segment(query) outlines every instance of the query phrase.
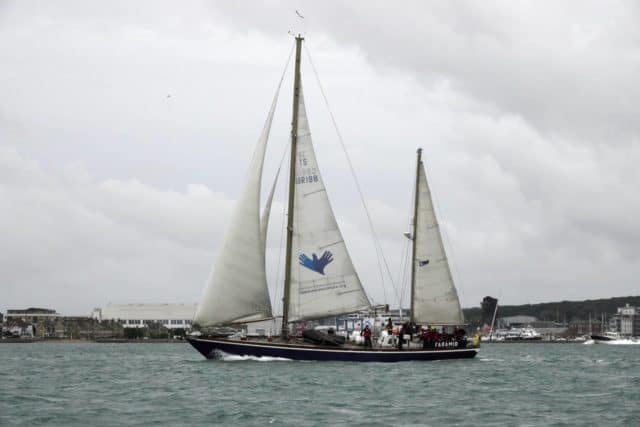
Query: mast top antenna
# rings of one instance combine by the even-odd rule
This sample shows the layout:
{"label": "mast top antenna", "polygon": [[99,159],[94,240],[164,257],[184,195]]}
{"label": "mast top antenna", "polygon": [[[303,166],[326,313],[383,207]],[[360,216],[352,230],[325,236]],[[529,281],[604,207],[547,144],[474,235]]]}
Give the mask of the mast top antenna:
{"label": "mast top antenna", "polygon": [[[295,31],[291,31],[290,29],[289,34],[292,35],[297,39],[304,40],[304,39],[303,35],[299,32],[297,32],[297,36]],[[303,20],[306,18],[297,10],[295,10],[295,14],[297,17],[297,19],[301,19]]]}
{"label": "mast top antenna", "polygon": [[289,30],[288,33],[289,35],[294,36],[295,40],[296,39],[304,40],[304,36],[300,33],[299,33],[296,35],[294,31]]}

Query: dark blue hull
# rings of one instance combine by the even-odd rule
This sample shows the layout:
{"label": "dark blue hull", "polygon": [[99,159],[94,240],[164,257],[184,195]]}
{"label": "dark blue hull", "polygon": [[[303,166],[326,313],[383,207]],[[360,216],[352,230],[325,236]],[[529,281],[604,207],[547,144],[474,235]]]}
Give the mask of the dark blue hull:
{"label": "dark blue hull", "polygon": [[406,350],[384,349],[366,349],[316,347],[307,345],[285,344],[266,342],[237,341],[233,340],[213,338],[199,338],[187,337],[189,343],[204,356],[209,359],[218,357],[218,351],[233,355],[261,357],[271,357],[284,358],[293,360],[373,362],[429,361],[434,360],[472,358],[476,356],[478,348],[448,349],[416,349]]}

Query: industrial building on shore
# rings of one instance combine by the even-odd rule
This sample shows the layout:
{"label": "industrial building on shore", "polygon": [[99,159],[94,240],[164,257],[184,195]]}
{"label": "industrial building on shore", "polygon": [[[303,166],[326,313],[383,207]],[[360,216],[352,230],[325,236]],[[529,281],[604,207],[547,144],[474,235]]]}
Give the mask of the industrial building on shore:
{"label": "industrial building on shore", "polygon": [[53,309],[46,308],[8,309],[3,320],[1,338],[75,339],[139,338],[164,338],[182,335],[191,329],[191,323],[197,304],[110,304],[105,307],[93,309],[87,316],[63,316]]}
{"label": "industrial building on shore", "polygon": [[95,308],[91,313],[91,317],[99,321],[108,320],[119,322],[124,328],[141,328],[154,323],[159,324],[168,329],[191,329],[192,321],[197,305],[195,304],[110,304],[102,308]]}
{"label": "industrial building on shore", "polygon": [[9,322],[15,320],[20,320],[26,322],[31,322],[33,323],[41,321],[50,320],[55,320],[61,316],[56,312],[56,310],[44,308],[39,308],[32,307],[25,309],[11,309],[7,310],[6,317],[6,321]]}
{"label": "industrial building on shore", "polygon": [[640,307],[633,307],[626,303],[625,307],[621,307],[617,309],[617,313],[610,319],[610,329],[618,332],[623,336],[640,336]]}

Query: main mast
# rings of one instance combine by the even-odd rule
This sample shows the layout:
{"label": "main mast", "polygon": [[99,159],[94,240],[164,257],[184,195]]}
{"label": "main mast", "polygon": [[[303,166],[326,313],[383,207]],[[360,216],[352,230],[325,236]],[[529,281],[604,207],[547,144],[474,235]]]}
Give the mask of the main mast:
{"label": "main mast", "polygon": [[422,149],[418,147],[417,154],[417,160],[415,184],[415,191],[413,219],[413,228],[411,236],[412,240],[412,259],[411,266],[412,264],[411,277],[411,291],[410,314],[410,323],[415,321],[414,309],[415,291],[416,260],[416,243],[417,221],[418,208],[419,186],[419,173],[421,162],[421,157]]}
{"label": "main mast", "polygon": [[291,144],[290,165],[288,203],[287,232],[284,285],[283,300],[282,338],[287,340],[289,331],[288,325],[290,292],[292,249],[294,210],[295,186],[295,174],[296,166],[298,119],[300,88],[300,76],[301,48],[304,38],[299,35],[295,38],[296,42],[295,71],[294,76],[293,106],[291,136]]}

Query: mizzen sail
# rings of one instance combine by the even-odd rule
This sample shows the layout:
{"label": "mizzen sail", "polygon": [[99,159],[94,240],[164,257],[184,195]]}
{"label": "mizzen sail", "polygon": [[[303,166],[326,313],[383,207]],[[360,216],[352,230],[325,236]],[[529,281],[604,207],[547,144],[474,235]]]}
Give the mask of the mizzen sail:
{"label": "mizzen sail", "polygon": [[299,102],[295,170],[294,197],[292,256],[290,271],[289,321],[325,317],[367,309],[371,306],[358,277],[332,210],[317,163],[306,113],[302,90],[300,90]]}
{"label": "mizzen sail", "polygon": [[414,322],[424,325],[460,325],[464,323],[464,319],[456,289],[453,280],[444,247],[431,196],[423,162],[419,160],[417,171],[417,187],[416,191],[417,203],[413,237],[415,241],[415,252],[413,260],[414,282],[413,302],[412,306],[414,311],[412,315]]}

